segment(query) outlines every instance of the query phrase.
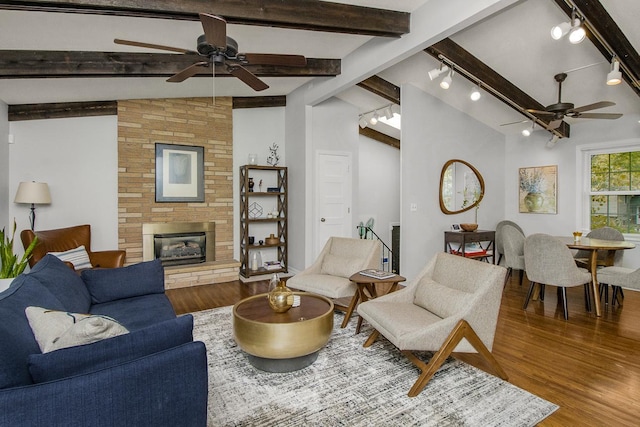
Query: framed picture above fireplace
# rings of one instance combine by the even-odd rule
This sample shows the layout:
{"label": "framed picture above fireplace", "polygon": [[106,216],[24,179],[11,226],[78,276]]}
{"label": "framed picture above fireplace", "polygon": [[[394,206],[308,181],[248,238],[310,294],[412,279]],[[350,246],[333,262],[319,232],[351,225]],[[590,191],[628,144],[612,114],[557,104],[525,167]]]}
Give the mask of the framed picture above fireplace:
{"label": "framed picture above fireplace", "polygon": [[156,181],[155,202],[204,202],[204,147],[155,143]]}

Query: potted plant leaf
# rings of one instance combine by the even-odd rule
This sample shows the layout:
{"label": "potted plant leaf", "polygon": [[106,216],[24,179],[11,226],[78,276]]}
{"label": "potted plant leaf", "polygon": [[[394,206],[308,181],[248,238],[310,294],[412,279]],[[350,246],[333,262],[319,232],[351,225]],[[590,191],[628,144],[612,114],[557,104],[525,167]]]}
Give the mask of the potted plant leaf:
{"label": "potted plant leaf", "polygon": [[22,257],[18,261],[18,255],[15,254],[13,250],[14,238],[17,226],[15,219],[14,220],[13,229],[10,237],[5,231],[4,227],[0,233],[0,281],[5,282],[0,285],[0,291],[7,289],[13,279],[23,272],[27,265],[32,252],[37,243],[37,238],[27,247]]}

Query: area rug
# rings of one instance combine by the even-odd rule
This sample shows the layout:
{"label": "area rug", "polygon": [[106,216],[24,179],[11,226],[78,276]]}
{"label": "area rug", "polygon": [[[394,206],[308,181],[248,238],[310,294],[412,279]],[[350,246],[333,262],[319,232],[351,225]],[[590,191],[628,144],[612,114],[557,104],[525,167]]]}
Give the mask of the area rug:
{"label": "area rug", "polygon": [[194,313],[194,340],[203,341],[207,346],[209,374],[208,426],[489,426],[533,426],[556,410],[557,406],[483,371],[451,358],[441,368],[417,397],[409,398],[406,394],[420,372],[384,338],[380,338],[369,348],[361,347],[370,330],[364,328],[360,335],[355,335],[355,318],[346,329],[341,329],[342,314],[335,314],[333,335],[326,347],[321,350],[315,363],[304,369],[290,373],[266,373],[253,367],[233,339],[231,306]]}

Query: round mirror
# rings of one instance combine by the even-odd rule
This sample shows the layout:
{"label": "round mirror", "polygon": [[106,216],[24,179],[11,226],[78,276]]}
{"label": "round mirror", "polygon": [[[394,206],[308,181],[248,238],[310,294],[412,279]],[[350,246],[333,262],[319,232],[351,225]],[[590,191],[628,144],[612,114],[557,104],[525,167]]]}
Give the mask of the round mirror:
{"label": "round mirror", "polygon": [[478,205],[484,196],[485,187],[483,178],[476,168],[462,160],[454,159],[446,162],[441,171],[439,201],[442,212],[446,214],[455,214],[467,211]]}

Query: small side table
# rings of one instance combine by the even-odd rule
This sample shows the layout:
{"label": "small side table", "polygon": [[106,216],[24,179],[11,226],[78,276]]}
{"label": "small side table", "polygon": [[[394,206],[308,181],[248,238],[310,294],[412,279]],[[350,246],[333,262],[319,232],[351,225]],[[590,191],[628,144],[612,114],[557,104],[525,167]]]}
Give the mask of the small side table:
{"label": "small side table", "polygon": [[[477,230],[472,232],[458,231],[444,231],[444,251],[447,252],[473,259],[484,260],[488,262],[488,257],[492,258],[493,265],[496,261],[495,254],[495,230]],[[477,243],[482,250],[482,253],[465,253],[467,243]],[[459,249],[454,249],[452,243],[457,244]]]}
{"label": "small side table", "polygon": [[[402,276],[395,274],[391,277],[383,279],[379,279],[363,275],[359,272],[352,275],[349,280],[357,284],[357,290],[350,303],[341,326],[343,329],[347,325],[359,301],[365,302],[378,297],[376,288],[376,284],[383,283],[391,284],[391,285],[387,293],[394,292],[397,288],[399,282],[403,282],[407,279]],[[356,332],[357,335],[360,331],[362,322],[362,317],[359,317]]]}

